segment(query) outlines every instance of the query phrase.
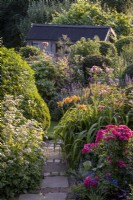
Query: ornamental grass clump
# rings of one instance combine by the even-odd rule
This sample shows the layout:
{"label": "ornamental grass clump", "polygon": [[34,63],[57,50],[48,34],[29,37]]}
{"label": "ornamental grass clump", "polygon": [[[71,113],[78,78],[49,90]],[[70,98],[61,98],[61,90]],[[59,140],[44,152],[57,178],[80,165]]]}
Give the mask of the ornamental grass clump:
{"label": "ornamental grass clump", "polygon": [[[133,146],[132,141],[133,143],[133,132],[130,128],[125,125],[107,125],[105,128],[98,131],[96,137],[95,143],[91,143],[85,144],[82,150],[83,157],[85,158],[84,166],[84,170],[93,176],[88,176],[84,179],[83,184],[85,188],[88,188],[87,193],[91,193],[92,188],[98,194],[103,194],[110,199],[115,195],[115,198],[122,190],[129,191],[129,185],[133,183],[133,163],[132,158]],[[117,198],[119,199],[119,195]],[[112,196],[109,195],[112,194]]]}
{"label": "ornamental grass clump", "polygon": [[28,190],[32,190],[38,187],[41,178],[43,162],[43,154],[41,146],[42,144],[42,140],[43,130],[38,122],[32,119],[32,120],[27,119],[23,116],[23,112],[20,108],[19,104],[23,101],[23,97],[19,96],[16,98],[12,97],[14,96],[6,95],[1,103],[1,112],[0,135],[0,192],[0,199],[8,199],[20,193],[27,192]]}

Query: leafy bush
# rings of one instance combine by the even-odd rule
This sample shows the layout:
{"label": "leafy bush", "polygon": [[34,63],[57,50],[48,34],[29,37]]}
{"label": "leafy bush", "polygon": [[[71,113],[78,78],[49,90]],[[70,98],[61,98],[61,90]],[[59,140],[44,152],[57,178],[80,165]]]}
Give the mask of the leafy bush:
{"label": "leafy bush", "polygon": [[24,61],[22,59],[17,53],[15,53],[13,49],[6,49],[5,47],[1,47],[1,60],[2,66],[1,64],[2,70],[2,81],[0,94],[0,98],[3,99],[5,94],[10,94],[15,96],[22,95],[24,96],[23,100],[21,104],[21,107],[24,111],[24,116],[29,119],[35,119],[43,124],[43,129],[47,129],[49,125],[50,117],[48,108],[46,104],[43,100],[38,93],[35,83],[34,77],[34,73],[33,71],[28,64]]}
{"label": "leafy bush", "polygon": [[104,57],[106,56],[96,55],[92,55],[94,56],[86,56],[86,57],[83,61],[83,67],[84,77],[87,82],[89,80],[87,79],[91,76],[90,75],[89,69],[93,67],[93,66],[97,66],[101,68],[102,69],[104,69],[105,66],[110,67],[112,66],[112,60],[108,58]]}
{"label": "leafy bush", "polygon": [[92,84],[89,89],[84,90],[81,97],[80,102],[73,107],[66,111],[65,115],[63,116],[56,129],[55,134],[57,138],[62,138],[64,142],[63,151],[64,152],[69,164],[72,168],[76,166],[80,159],[81,153],[81,147],[85,141],[89,141],[89,142],[93,140],[98,129],[112,123],[115,124],[130,124],[132,127],[132,117],[131,110],[125,109],[125,101],[127,100],[128,105],[128,100],[125,94],[125,91],[117,88],[117,86],[110,86],[98,84]]}
{"label": "leafy bush", "polygon": [[108,56],[115,57],[117,54],[117,50],[114,44],[110,43],[111,42],[102,41],[98,43],[100,43],[100,49],[99,47],[100,52],[103,56],[110,55]]}
{"label": "leafy bush", "polygon": [[44,53],[43,57],[34,62],[34,61],[30,64],[33,69],[34,69],[35,73],[36,84],[39,92],[43,98],[48,104],[50,111],[52,119],[52,120],[56,121],[54,120],[58,121],[62,115],[62,112],[57,107],[57,106],[56,102],[60,100],[62,97],[61,91],[67,86],[70,80],[71,73],[69,73],[70,71],[68,60],[67,58],[63,57],[56,60],[53,58],[45,54]]}
{"label": "leafy bush", "polygon": [[112,66],[112,64],[111,59],[105,57],[105,56],[98,55],[95,55],[91,56],[87,56],[83,61],[83,67],[86,68],[90,68],[95,65],[100,67],[103,68],[103,66]]}
{"label": "leafy bush", "polygon": [[20,108],[21,101],[23,101],[23,97],[21,96],[14,98],[14,96],[6,95],[1,103],[1,112],[0,135],[0,150],[1,154],[0,173],[0,199],[8,198],[13,196],[22,192],[26,192],[27,190],[31,190],[36,188],[40,182],[43,162],[43,156],[41,146],[43,130],[38,122],[34,120],[28,120],[23,116],[23,112]]}
{"label": "leafy bush", "polygon": [[24,47],[21,47],[20,49],[20,53],[22,57],[27,58],[31,56],[35,56],[39,55],[40,51],[39,49],[33,46],[28,46]]}
{"label": "leafy bush", "polygon": [[81,0],[83,1],[79,1],[76,3],[72,3],[68,11],[60,12],[57,14],[56,15],[53,20],[53,23],[57,24],[80,25],[104,25],[111,26],[115,31],[118,37],[122,36],[120,35],[126,36],[131,34],[133,30],[131,23],[130,24],[131,20],[126,14],[121,13],[104,11],[99,4],[91,4],[90,2],[86,2],[86,0]]}
{"label": "leafy bush", "polygon": [[128,66],[127,67],[124,72],[123,74],[123,78],[127,77],[126,76],[126,75],[131,78],[133,78],[133,64],[132,64]]}
{"label": "leafy bush", "polygon": [[92,40],[88,39],[86,40],[85,38],[81,38],[80,40],[75,43],[75,44],[70,47],[71,50],[70,57],[74,58],[72,59],[74,60],[76,56],[79,56],[84,58],[85,57],[89,55],[98,55],[100,54],[99,49],[100,45],[96,42]]}
{"label": "leafy bush", "polygon": [[122,38],[118,40],[115,44],[116,47],[119,54],[123,51],[124,48],[131,44],[133,45],[133,37],[132,36],[129,36]]}

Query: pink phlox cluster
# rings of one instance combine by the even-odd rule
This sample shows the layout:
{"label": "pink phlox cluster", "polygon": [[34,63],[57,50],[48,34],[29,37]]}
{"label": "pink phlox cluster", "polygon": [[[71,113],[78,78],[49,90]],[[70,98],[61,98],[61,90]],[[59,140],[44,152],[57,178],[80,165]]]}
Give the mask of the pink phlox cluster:
{"label": "pink phlox cluster", "polygon": [[89,176],[88,175],[84,181],[84,185],[89,188],[93,187],[94,189],[96,187],[98,183],[98,178],[99,180],[98,176],[96,176],[93,178],[92,178]]}
{"label": "pink phlox cluster", "polygon": [[102,72],[102,69],[99,67],[94,65],[93,67],[92,65],[92,68],[90,70],[91,73],[98,73]]}
{"label": "pink phlox cluster", "polygon": [[102,94],[106,94],[107,92],[107,90],[106,89],[102,89],[99,94],[101,95]]}
{"label": "pink phlox cluster", "polygon": [[97,133],[96,139],[96,143],[97,143],[101,140],[103,139],[108,142],[110,140],[117,140],[115,139],[122,140],[129,140],[132,136],[133,138],[133,131],[125,125],[118,125],[120,126],[114,125],[108,125],[107,124],[106,129],[102,130],[99,130]]}
{"label": "pink phlox cluster", "polygon": [[111,68],[106,67],[105,70],[106,73],[111,73],[115,70],[112,68]]}
{"label": "pink phlox cluster", "polygon": [[95,142],[97,143],[104,138],[105,130],[100,130],[97,132],[96,141]]}
{"label": "pink phlox cluster", "polygon": [[87,143],[89,144],[84,144],[84,146],[82,150],[82,154],[88,153],[97,146],[96,145],[95,143]]}
{"label": "pink phlox cluster", "polygon": [[121,168],[126,168],[127,166],[127,164],[122,160],[118,160],[116,163],[117,166]]}

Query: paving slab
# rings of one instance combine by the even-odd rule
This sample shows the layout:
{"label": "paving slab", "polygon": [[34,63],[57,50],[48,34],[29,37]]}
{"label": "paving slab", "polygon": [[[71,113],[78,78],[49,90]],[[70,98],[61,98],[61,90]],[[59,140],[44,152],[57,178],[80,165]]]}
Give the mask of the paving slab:
{"label": "paving slab", "polygon": [[52,149],[44,149],[44,153],[48,159],[61,159],[62,157],[62,155],[60,151],[59,150],[55,150],[55,151]]}
{"label": "paving slab", "polygon": [[43,195],[39,194],[22,194],[19,196],[19,200],[44,200],[45,197]]}
{"label": "paving slab", "polygon": [[67,195],[65,194],[67,193],[49,193],[45,195],[45,200],[65,200]]}
{"label": "paving slab", "polygon": [[41,187],[42,189],[47,187],[51,188],[55,188],[62,187],[60,188],[68,187],[68,178],[64,176],[53,176],[51,177],[45,177],[45,179],[43,179],[41,183]]}
{"label": "paving slab", "polygon": [[66,165],[63,163],[55,163],[47,162],[44,167],[44,172],[65,172],[66,170]]}

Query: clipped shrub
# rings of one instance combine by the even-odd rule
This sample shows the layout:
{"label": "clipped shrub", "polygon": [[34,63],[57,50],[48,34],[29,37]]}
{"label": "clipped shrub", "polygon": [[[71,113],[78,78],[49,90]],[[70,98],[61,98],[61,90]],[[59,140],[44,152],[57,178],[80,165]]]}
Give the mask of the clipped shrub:
{"label": "clipped shrub", "polygon": [[127,67],[123,73],[123,78],[126,78],[126,75],[131,78],[133,78],[133,64],[132,64],[128,66]]}
{"label": "clipped shrub", "polygon": [[108,56],[115,57],[117,54],[117,50],[114,44],[113,44],[109,42],[104,41],[100,41],[99,43],[100,45],[100,49],[99,47],[100,52],[103,56],[110,55]]}
{"label": "clipped shrub", "polygon": [[22,95],[24,96],[23,100],[21,104],[21,107],[24,111],[24,116],[29,119],[34,119],[43,124],[43,128],[46,129],[50,126],[49,125],[50,117],[48,107],[39,94],[36,87],[34,77],[34,72],[26,62],[22,60],[21,56],[16,53],[13,49],[8,49],[2,46],[1,51],[1,68],[2,76],[1,85],[0,98],[3,99],[5,94],[10,94],[15,96]]}
{"label": "clipped shrub", "polygon": [[38,185],[40,181],[42,172],[43,160],[43,153],[41,147],[43,130],[38,122],[34,120],[29,120],[24,117],[21,109],[20,111],[20,105],[23,100],[22,95],[15,98],[10,95],[6,95],[1,102],[1,112],[0,135],[0,155],[1,159],[0,166],[0,199],[8,199],[16,195],[28,191],[26,190],[31,190],[35,189]]}
{"label": "clipped shrub", "polygon": [[115,44],[116,47],[119,54],[124,50],[122,49],[129,45],[132,44],[133,46],[133,37],[132,36],[129,36],[122,38],[118,40]]}
{"label": "clipped shrub", "polygon": [[35,56],[39,55],[40,51],[40,49],[33,46],[24,46],[26,47],[21,47],[20,49],[20,53],[22,57],[27,58],[29,58],[31,56]]}

